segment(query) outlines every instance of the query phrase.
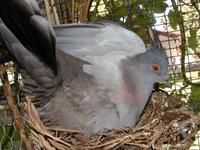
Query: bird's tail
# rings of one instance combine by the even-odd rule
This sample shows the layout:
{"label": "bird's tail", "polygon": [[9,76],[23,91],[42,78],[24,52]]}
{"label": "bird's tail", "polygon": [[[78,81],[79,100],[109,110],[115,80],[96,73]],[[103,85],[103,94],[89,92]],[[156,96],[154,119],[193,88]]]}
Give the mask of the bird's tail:
{"label": "bird's tail", "polygon": [[0,17],[3,21],[4,23],[7,27],[15,36],[22,44],[27,50],[33,53],[50,68],[52,69],[52,70],[55,74],[57,73],[57,69],[55,49],[55,36],[53,28],[49,25],[46,19],[41,16],[40,10],[38,5],[36,1],[34,0],[0,0]]}
{"label": "bird's tail", "polygon": [[[40,16],[39,10],[37,4],[34,0],[0,0],[0,37],[1,41],[4,44],[19,68],[19,70],[24,78],[24,90],[32,96],[32,100],[36,102],[39,106],[40,105],[44,104],[53,91],[51,90],[55,90],[61,82],[57,75],[57,71],[55,51],[55,40],[54,33],[53,29],[49,26],[47,22],[44,18]],[[13,18],[9,11],[10,8],[16,9],[15,14],[12,14],[17,18]],[[12,5],[9,4],[10,1]],[[7,8],[3,7],[6,6]]]}

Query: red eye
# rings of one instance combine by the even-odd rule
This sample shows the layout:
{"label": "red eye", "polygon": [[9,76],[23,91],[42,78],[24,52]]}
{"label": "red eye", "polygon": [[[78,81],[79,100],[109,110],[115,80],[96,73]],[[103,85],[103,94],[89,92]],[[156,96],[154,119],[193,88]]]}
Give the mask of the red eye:
{"label": "red eye", "polygon": [[157,64],[152,64],[151,67],[151,71],[155,73],[158,73],[160,70],[160,66]]}

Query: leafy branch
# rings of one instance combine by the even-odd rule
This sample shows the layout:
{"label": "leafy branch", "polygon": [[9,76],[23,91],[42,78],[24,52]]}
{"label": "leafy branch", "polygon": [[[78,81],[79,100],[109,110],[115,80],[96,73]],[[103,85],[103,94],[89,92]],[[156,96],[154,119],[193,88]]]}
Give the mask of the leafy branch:
{"label": "leafy branch", "polygon": [[178,23],[180,29],[181,37],[181,48],[182,52],[181,53],[181,70],[184,81],[187,85],[200,86],[200,83],[194,83],[190,81],[187,77],[185,71],[186,73],[185,67],[185,63],[186,47],[186,38],[185,33],[184,20],[182,16],[181,17],[181,13],[178,9],[178,7],[175,1],[176,0],[171,0],[172,2],[172,6],[173,4],[174,11],[177,17]]}

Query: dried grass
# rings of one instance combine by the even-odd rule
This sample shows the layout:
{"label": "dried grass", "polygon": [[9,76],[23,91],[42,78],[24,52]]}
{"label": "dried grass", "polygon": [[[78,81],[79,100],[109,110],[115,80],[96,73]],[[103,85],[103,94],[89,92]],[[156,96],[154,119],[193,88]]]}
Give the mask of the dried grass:
{"label": "dried grass", "polygon": [[168,149],[187,149],[190,147],[194,140],[195,135],[200,124],[200,119],[199,114],[194,114],[190,107],[179,98],[170,96],[165,96],[167,94],[158,92],[153,93],[150,101],[147,106],[136,127],[122,129],[120,130],[113,130],[101,133],[100,133],[94,138],[89,139],[83,136],[77,131],[65,129],[52,129],[45,127],[38,116],[37,112],[35,108],[32,104],[30,100],[27,100],[27,110],[29,118],[29,124],[31,129],[32,145],[35,150],[42,149],[52,150],[56,149],[63,150],[69,149],[76,150],[117,150],[127,150],[132,149],[136,150],[145,149],[151,149],[160,150],[165,148]]}

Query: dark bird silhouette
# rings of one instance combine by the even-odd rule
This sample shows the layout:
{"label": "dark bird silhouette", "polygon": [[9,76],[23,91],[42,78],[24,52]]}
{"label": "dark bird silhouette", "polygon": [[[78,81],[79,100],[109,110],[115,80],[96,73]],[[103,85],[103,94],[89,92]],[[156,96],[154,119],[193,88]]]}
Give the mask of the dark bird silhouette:
{"label": "dark bird silhouette", "polygon": [[164,50],[155,48],[156,49],[146,50],[144,43],[136,34],[114,23],[88,24],[76,24],[62,25],[52,28],[48,23],[41,15],[39,8],[35,0],[0,0],[0,38],[6,46],[10,54],[17,65],[17,69],[21,74],[23,78],[23,89],[26,95],[28,95],[37,108],[41,118],[47,126],[76,129],[89,134],[108,129],[114,129],[131,126],[134,126],[139,118],[150,96],[154,83],[159,82],[166,82],[167,78],[167,59]]}

